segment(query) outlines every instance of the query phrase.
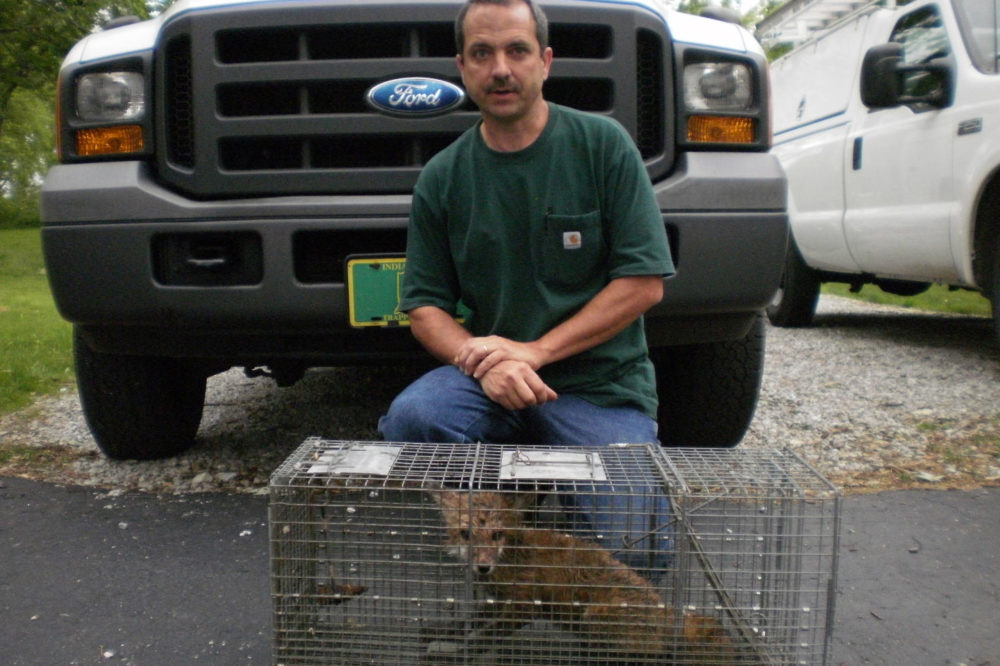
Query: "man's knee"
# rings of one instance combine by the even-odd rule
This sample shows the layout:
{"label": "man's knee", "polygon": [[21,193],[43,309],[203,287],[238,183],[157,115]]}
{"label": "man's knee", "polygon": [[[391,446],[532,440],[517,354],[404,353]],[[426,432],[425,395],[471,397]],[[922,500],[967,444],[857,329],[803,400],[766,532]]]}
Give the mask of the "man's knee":
{"label": "man's knee", "polygon": [[427,393],[415,390],[410,390],[411,385],[394,399],[387,412],[379,421],[379,431],[384,439],[388,441],[427,441],[428,427],[437,420],[434,410],[436,409],[435,401],[426,399]]}
{"label": "man's knee", "polygon": [[460,442],[477,441],[469,430],[472,424],[479,422],[484,408],[484,399],[475,381],[467,377],[453,367],[447,366],[432,371],[421,377],[401,392],[392,403],[386,415],[380,419],[379,430],[384,439],[392,441],[433,442]]}
{"label": "man's knee", "polygon": [[474,378],[465,375],[454,366],[444,366],[428,373],[406,388],[396,399],[380,423],[380,431],[385,439],[400,441],[450,443],[496,442],[511,443],[524,441],[525,425],[520,414],[505,409],[489,399]]}
{"label": "man's knee", "polygon": [[533,423],[539,443],[586,445],[603,445],[613,443],[657,443],[657,422],[636,407],[609,407],[599,406],[573,395],[564,395],[558,400],[544,405],[536,411]]}

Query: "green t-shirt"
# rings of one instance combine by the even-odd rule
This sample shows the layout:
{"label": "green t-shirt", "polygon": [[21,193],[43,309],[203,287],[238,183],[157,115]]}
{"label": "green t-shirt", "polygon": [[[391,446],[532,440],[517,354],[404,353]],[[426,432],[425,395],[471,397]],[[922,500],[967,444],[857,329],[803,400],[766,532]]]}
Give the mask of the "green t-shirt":
{"label": "green t-shirt", "polygon": [[[400,309],[406,311],[429,304],[453,313],[459,299],[471,310],[465,325],[476,336],[493,334],[520,341],[533,341],[578,311],[613,279],[628,276],[672,274],[674,270],[659,208],[639,153],[624,128],[609,119],[550,104],[550,118],[540,137],[527,149],[507,153],[490,150],[476,125],[426,164],[414,191]],[[573,394],[603,406],[636,406],[655,418],[657,402],[655,380],[640,319],[609,341],[576,356],[542,367],[539,376],[557,392]]]}

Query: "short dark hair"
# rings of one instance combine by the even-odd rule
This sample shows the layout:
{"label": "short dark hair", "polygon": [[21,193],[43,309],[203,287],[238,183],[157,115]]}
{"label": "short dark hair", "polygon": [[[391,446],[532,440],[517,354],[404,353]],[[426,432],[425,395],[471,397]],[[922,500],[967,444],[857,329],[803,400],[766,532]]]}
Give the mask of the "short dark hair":
{"label": "short dark hair", "polygon": [[462,55],[464,51],[464,20],[471,6],[479,4],[510,5],[521,1],[529,7],[536,25],[536,36],[540,46],[540,50],[544,52],[549,45],[548,20],[545,14],[534,0],[468,0],[459,13],[455,22],[455,41],[458,54]]}

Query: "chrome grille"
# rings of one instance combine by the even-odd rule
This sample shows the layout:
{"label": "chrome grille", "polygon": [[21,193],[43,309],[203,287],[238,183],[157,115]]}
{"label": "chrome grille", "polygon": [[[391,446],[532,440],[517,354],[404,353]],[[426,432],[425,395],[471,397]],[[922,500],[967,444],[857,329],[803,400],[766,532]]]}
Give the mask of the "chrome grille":
{"label": "chrome grille", "polygon": [[[244,5],[183,15],[166,25],[158,53],[158,93],[164,110],[158,124],[160,175],[172,186],[198,199],[276,194],[407,193],[423,165],[479,117],[471,102],[446,117],[411,119],[381,116],[367,107],[363,95],[373,85],[399,76],[426,75],[461,84],[454,62],[453,19],[460,4],[408,2],[402,5],[359,6],[340,3],[309,5],[274,3]],[[617,118],[631,133],[652,170],[668,168],[672,150],[666,143],[670,93],[667,39],[661,21],[638,6],[564,3],[549,7],[551,44],[557,56],[544,92],[548,100]]]}

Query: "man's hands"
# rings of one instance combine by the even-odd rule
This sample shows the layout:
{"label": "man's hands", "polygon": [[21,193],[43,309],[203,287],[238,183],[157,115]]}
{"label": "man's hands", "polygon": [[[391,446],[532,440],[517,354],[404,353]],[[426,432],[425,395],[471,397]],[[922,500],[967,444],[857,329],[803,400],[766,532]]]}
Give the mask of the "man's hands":
{"label": "man's hands", "polygon": [[410,310],[411,330],[420,342],[440,361],[453,364],[468,375],[476,378],[489,398],[508,409],[515,410],[557,399],[557,394],[541,380],[536,370],[546,362],[541,345],[516,342],[499,336],[474,337],[442,309],[430,305]]}
{"label": "man's hands", "polygon": [[488,397],[508,409],[516,410],[554,400],[559,396],[538,376],[538,370],[545,365],[573,356],[611,339],[662,298],[663,283],[658,275],[615,278],[578,312],[533,342],[519,342],[499,336],[474,337],[448,313],[436,306],[422,306],[409,311],[412,333],[441,362],[454,364],[466,374],[479,380]]}
{"label": "man's hands", "polygon": [[516,410],[538,405],[557,399],[557,393],[541,380],[540,376],[525,363],[517,361],[503,361],[492,368],[480,380],[480,384],[489,398],[509,410]]}
{"label": "man's hands", "polygon": [[468,338],[464,341],[453,359],[453,363],[466,374],[477,379],[488,397],[507,409],[516,410],[557,399],[558,395],[541,379],[536,370],[544,364],[544,358],[540,351],[530,344],[518,342],[498,336]]}
{"label": "man's hands", "polygon": [[537,370],[544,365],[544,356],[536,347],[528,343],[523,343],[494,335],[485,337],[472,337],[464,341],[458,349],[452,362],[467,375],[480,379],[490,370],[501,362],[511,360],[524,362],[533,370]]}

